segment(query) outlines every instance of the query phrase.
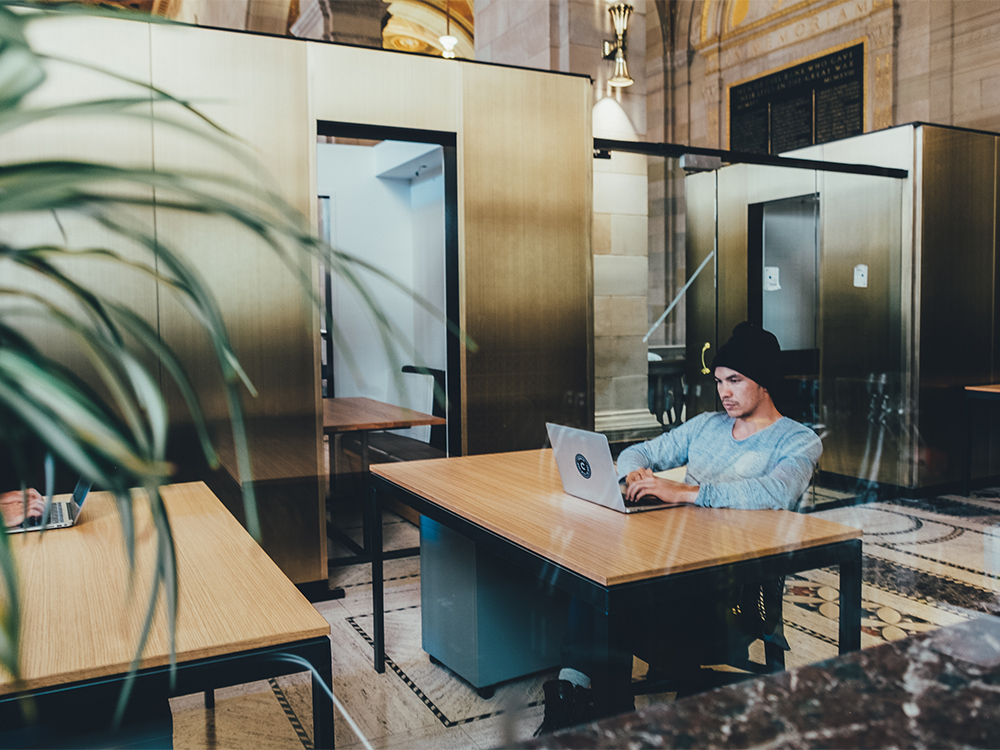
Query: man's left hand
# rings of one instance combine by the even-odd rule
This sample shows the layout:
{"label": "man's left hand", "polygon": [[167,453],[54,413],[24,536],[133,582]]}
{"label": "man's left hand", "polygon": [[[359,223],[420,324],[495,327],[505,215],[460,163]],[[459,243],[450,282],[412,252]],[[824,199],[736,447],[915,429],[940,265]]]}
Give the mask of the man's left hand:
{"label": "man's left hand", "polygon": [[629,502],[636,502],[640,497],[653,496],[667,502],[695,503],[700,487],[653,476],[638,479],[628,484],[625,498]]}

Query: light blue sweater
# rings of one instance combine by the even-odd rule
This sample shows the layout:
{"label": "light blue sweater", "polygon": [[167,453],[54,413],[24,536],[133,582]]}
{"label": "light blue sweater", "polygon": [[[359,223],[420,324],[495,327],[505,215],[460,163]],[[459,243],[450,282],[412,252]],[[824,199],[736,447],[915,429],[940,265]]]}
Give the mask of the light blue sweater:
{"label": "light blue sweater", "polygon": [[739,442],[731,436],[735,420],[723,412],[702,413],[670,431],[647,442],[628,447],[619,455],[617,469],[620,479],[639,467],[660,471],[687,464],[686,483],[700,485],[696,506],[753,509],[792,509],[808,486],[822,451],[822,443],[813,432],[791,419],[784,417]]}

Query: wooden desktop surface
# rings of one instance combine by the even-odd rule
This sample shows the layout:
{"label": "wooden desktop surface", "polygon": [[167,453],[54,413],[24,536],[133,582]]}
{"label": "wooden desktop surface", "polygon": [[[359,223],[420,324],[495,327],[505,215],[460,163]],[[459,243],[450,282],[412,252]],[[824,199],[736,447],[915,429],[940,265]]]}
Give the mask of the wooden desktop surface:
{"label": "wooden desktop surface", "polygon": [[426,425],[441,425],[446,423],[446,419],[362,397],[324,398],[324,433],[396,429]]}
{"label": "wooden desktop surface", "polygon": [[[136,589],[129,594],[129,573],[117,510],[109,493],[96,492],[87,497],[79,523],[73,528],[11,536],[10,541],[18,563],[22,605],[21,648],[22,683],[16,684],[0,669],[0,694],[123,673],[129,669],[138,641],[149,596],[155,548],[155,533],[147,503],[136,501]],[[176,652],[180,662],[329,635],[329,624],[300,593],[202,482],[163,487],[162,492],[176,543],[179,590]],[[165,609],[161,593],[154,625],[143,656],[142,667],[167,664],[169,657]]]}
{"label": "wooden desktop surface", "polygon": [[372,473],[380,476],[597,583],[608,586],[709,567],[862,537],[860,530],[810,516],[787,511],[756,511],[683,507],[626,515],[568,495],[563,492],[551,449],[377,465],[371,467]]}

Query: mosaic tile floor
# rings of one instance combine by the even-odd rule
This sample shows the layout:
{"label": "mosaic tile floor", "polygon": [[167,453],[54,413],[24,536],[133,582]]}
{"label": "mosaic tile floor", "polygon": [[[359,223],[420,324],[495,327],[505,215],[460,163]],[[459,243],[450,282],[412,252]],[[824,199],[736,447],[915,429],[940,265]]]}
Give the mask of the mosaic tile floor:
{"label": "mosaic tile floor", "polygon": [[[541,683],[551,675],[537,675],[500,686],[488,701],[442,666],[432,664],[420,647],[419,558],[409,558],[386,563],[386,589],[388,670],[380,676],[371,669],[370,625],[371,621],[370,581],[366,565],[337,568],[331,581],[347,591],[346,599],[316,605],[331,624],[334,646],[334,691],[371,746],[379,748],[498,748],[530,735],[541,721]],[[1000,490],[977,491],[971,498],[947,496],[918,501],[893,500],[814,511],[817,516],[864,529],[863,648],[968,619],[976,612],[1000,613]],[[311,748],[310,689],[304,674],[218,692],[215,712],[204,710],[200,696],[188,696],[172,701],[175,748]],[[834,570],[817,570],[787,579],[785,595],[785,631],[792,648],[786,659],[788,667],[809,663],[836,655],[838,578]],[[417,544],[417,530],[400,518],[386,517],[386,536],[397,547]],[[338,748],[364,747],[339,714],[335,717]],[[671,694],[637,697],[637,704],[673,699]]]}

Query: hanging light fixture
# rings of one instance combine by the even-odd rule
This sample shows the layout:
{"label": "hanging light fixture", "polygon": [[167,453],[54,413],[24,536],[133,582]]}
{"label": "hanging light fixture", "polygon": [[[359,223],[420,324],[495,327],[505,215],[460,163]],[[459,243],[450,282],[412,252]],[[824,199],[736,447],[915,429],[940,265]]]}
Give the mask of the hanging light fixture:
{"label": "hanging light fixture", "polygon": [[629,74],[625,56],[627,27],[629,18],[634,9],[625,2],[619,2],[607,8],[611,15],[616,36],[615,42],[604,40],[603,45],[603,59],[614,59],[614,66],[609,84],[614,87],[626,87],[631,85],[635,82]]}
{"label": "hanging light fixture", "polygon": [[458,43],[458,38],[450,34],[450,0],[446,0],[446,35],[439,37],[439,42],[442,47],[442,57],[448,59],[454,59],[456,56],[454,50]]}

